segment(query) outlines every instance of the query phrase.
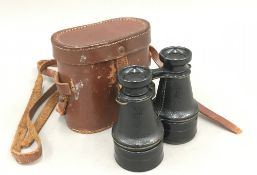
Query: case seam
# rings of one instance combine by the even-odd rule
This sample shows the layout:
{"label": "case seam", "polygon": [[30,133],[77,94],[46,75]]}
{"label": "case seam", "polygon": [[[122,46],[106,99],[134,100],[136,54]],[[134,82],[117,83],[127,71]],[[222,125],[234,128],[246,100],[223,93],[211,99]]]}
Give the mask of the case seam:
{"label": "case seam", "polygon": [[109,43],[108,44],[100,43],[93,45],[93,47],[85,48],[65,48],[55,45],[53,46],[56,47],[58,49],[66,51],[76,52],[85,51],[95,50],[100,48],[107,47],[114,45],[116,45],[125,41],[128,41],[133,39],[138,38],[144,35],[149,33],[151,31],[147,30],[149,31],[146,31],[137,35],[122,39],[115,42]]}

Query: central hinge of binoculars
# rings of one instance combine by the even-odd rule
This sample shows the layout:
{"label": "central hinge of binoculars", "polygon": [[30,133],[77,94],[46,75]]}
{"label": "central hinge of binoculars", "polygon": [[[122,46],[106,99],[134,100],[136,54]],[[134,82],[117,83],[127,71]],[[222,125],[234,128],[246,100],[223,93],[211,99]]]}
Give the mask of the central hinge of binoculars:
{"label": "central hinge of binoculars", "polygon": [[188,77],[190,75],[191,71],[190,69],[187,69],[182,72],[173,72],[164,68],[160,68],[158,69],[152,69],[152,75],[153,79],[164,78],[180,79],[182,79]]}

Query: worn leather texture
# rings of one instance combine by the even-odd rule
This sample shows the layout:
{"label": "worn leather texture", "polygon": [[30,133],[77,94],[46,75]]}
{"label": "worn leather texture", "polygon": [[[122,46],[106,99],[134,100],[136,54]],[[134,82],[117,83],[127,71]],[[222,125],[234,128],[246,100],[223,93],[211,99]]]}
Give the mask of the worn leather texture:
{"label": "worn leather texture", "polygon": [[146,21],[142,19],[132,18],[117,18],[93,24],[62,30],[52,35],[53,56],[57,61],[58,72],[58,77],[56,77],[57,87],[61,97],[59,102],[57,108],[61,113],[66,114],[66,119],[68,127],[75,131],[82,133],[92,133],[100,131],[110,127],[117,119],[118,106],[115,100],[117,92],[117,85],[116,74],[118,70],[128,65],[135,65],[150,66],[150,60],[149,48],[150,40],[150,24]]}

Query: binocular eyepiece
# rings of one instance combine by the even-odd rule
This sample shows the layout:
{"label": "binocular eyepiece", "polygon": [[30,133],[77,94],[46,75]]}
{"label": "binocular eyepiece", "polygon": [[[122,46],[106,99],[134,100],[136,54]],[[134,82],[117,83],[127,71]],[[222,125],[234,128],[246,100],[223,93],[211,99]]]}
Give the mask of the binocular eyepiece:
{"label": "binocular eyepiece", "polygon": [[[166,47],[159,53],[161,61],[165,64],[162,68],[152,70],[148,68],[134,65],[123,68],[118,74],[118,81],[122,87],[118,93],[116,100],[119,104],[119,108],[118,121],[114,125],[112,129],[112,134],[114,142],[115,152],[115,159],[120,166],[130,171],[146,171],[154,168],[163,160],[163,142],[174,144],[180,144],[191,140],[196,134],[198,111],[198,107],[196,101],[194,100],[189,76],[191,72],[189,63],[192,57],[192,53],[189,49],[181,47]],[[152,80],[157,78],[161,78],[159,84],[156,97],[153,99],[155,95],[155,86]]]}

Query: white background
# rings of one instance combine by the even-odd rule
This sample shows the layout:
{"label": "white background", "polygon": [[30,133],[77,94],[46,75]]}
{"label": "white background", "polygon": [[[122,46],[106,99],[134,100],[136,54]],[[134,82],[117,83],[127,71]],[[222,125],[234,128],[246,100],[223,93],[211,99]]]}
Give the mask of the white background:
{"label": "white background", "polygon": [[189,1],[184,0],[154,1],[148,0],[136,1],[108,0],[102,1],[74,0],[70,1],[60,0],[56,1],[52,0],[37,1],[33,0],[0,0],[0,71],[1,79],[0,90],[1,94],[0,115],[0,174],[16,174],[23,175],[38,174],[131,174],[117,165],[113,156],[113,144],[111,134],[111,129],[92,135],[83,135],[72,132],[66,126],[64,119],[54,112],[40,134],[43,146],[43,155],[40,160],[30,165],[20,165],[15,162],[9,151],[15,131],[28,99],[36,77],[36,63],[38,59],[52,58],[52,51],[50,39],[51,34],[61,29],[100,21],[111,18],[127,16],[145,18],[151,23],[152,35],[152,44],[159,50],[166,46],[177,45],[188,47],[193,54],[191,79],[195,98],[240,126],[243,130],[242,134],[236,135],[229,132],[201,117],[198,124],[198,132],[194,140],[184,145],[164,145],[165,156],[163,162],[155,169],[145,174],[202,174],[256,174],[257,156],[257,118],[256,114],[257,104],[256,52],[257,34],[257,2],[245,0],[244,1],[206,0]]}

